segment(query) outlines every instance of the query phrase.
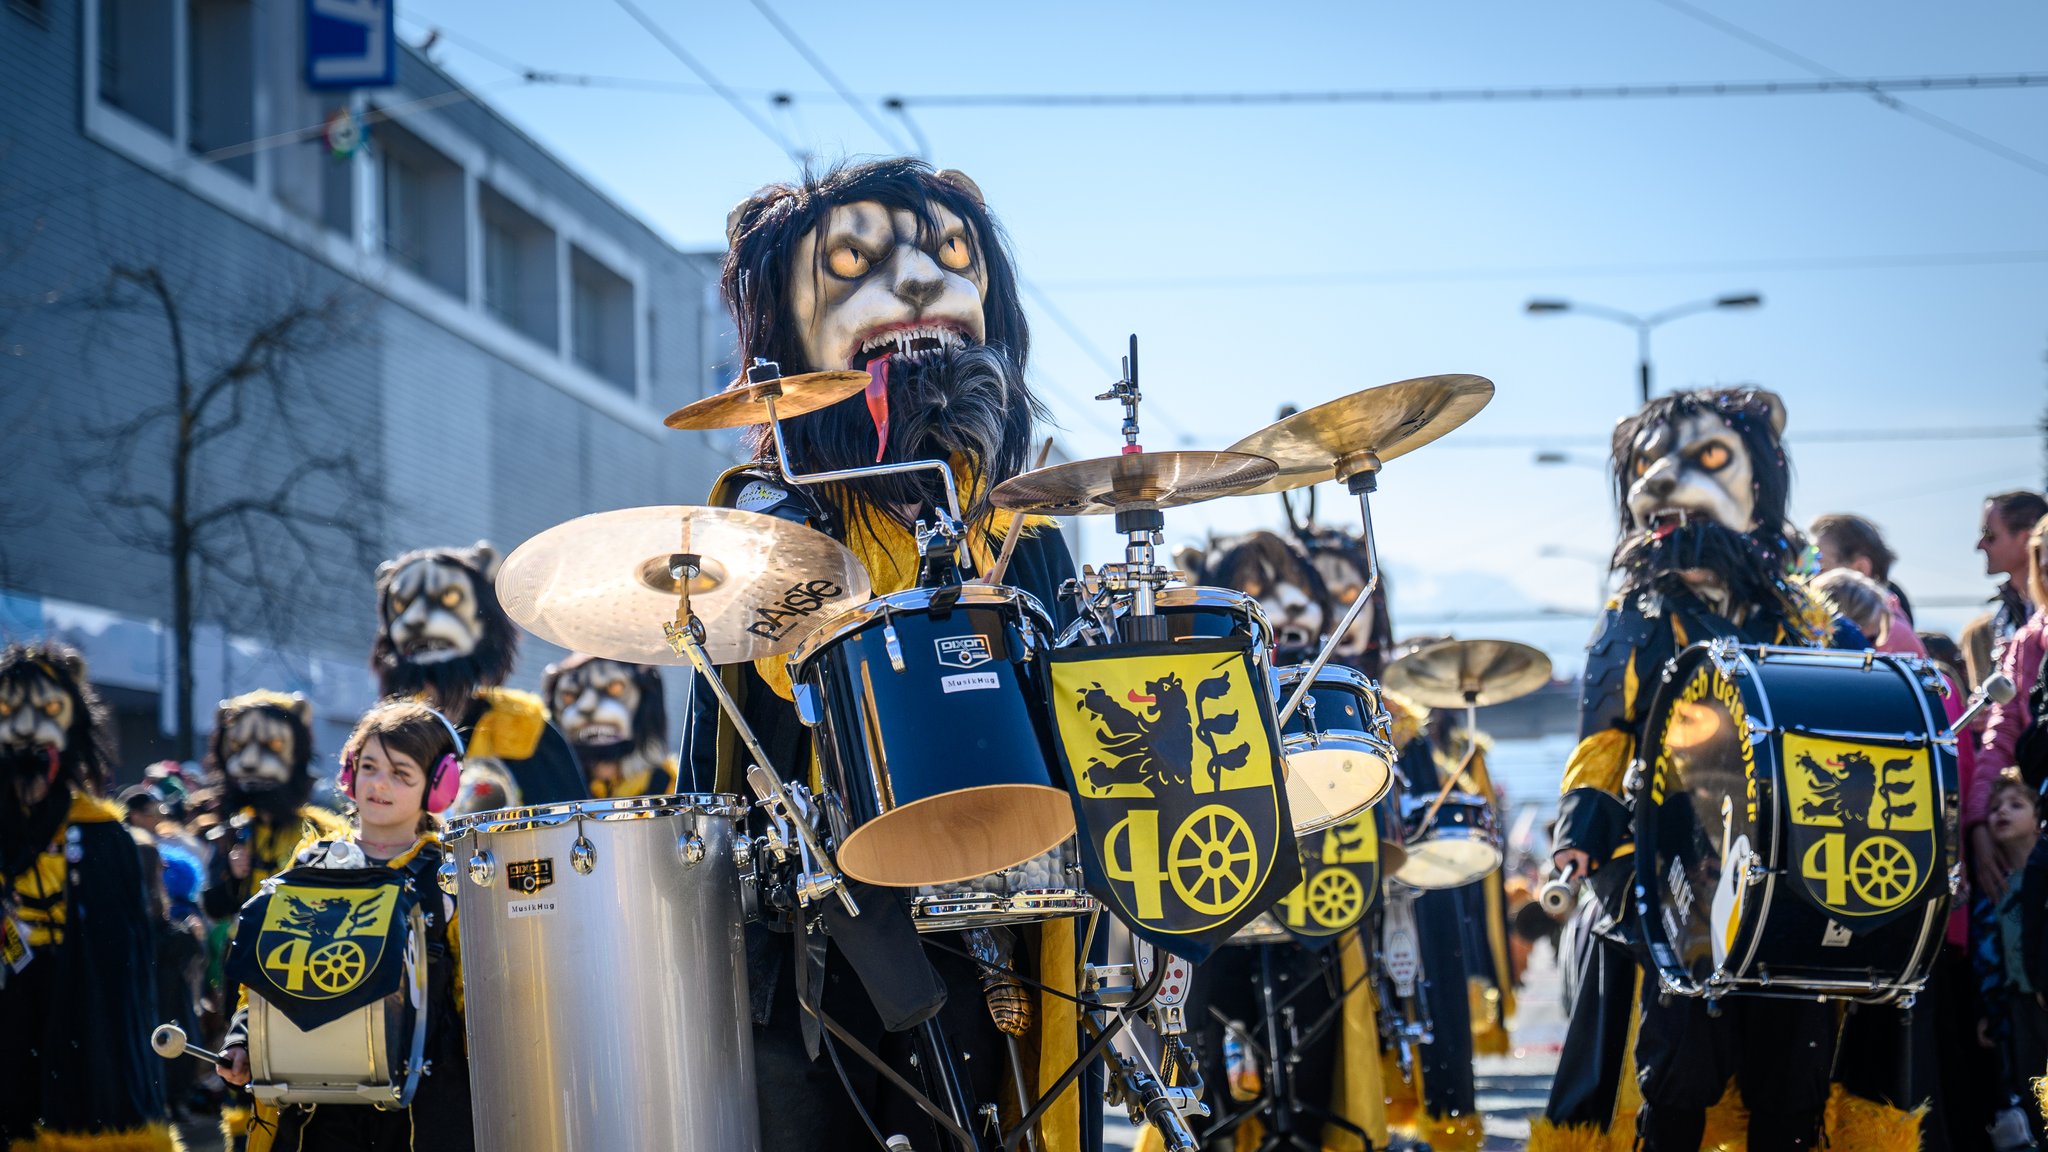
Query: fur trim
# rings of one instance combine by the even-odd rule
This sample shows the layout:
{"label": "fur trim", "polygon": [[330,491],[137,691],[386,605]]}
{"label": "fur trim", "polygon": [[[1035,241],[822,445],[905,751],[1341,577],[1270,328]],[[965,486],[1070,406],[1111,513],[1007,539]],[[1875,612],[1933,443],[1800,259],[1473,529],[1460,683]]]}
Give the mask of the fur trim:
{"label": "fur trim", "polygon": [[1926,1103],[1908,1111],[1853,1094],[1839,1083],[1832,1086],[1825,1112],[1825,1139],[1829,1146],[1863,1152],[1917,1152],[1921,1144],[1921,1124],[1928,1111]]}
{"label": "fur trim", "polygon": [[1482,1117],[1476,1113],[1442,1117],[1424,1116],[1414,1127],[1413,1134],[1416,1139],[1426,1142],[1433,1152],[1482,1152],[1485,1142]]}
{"label": "fur trim", "polygon": [[2044,1118],[2048,1118],[2048,1075],[2032,1080],[2030,1085],[2036,1099],[2037,1107]]}
{"label": "fur trim", "polygon": [[1532,1122],[1530,1136],[1525,1148],[1526,1152],[1625,1152],[1626,1147],[1612,1144],[1609,1133],[1602,1131],[1594,1124],[1553,1125],[1548,1119],[1539,1117]]}
{"label": "fur trim", "polygon": [[247,1135],[253,1114],[249,1107],[236,1105],[223,1106],[220,1116],[220,1130],[225,1146],[231,1149],[236,1146],[236,1142]]}
{"label": "fur trim", "polygon": [[10,1152],[183,1152],[183,1145],[169,1126],[162,1124],[150,1124],[141,1128],[93,1134],[39,1131],[33,1139],[13,1141]]}

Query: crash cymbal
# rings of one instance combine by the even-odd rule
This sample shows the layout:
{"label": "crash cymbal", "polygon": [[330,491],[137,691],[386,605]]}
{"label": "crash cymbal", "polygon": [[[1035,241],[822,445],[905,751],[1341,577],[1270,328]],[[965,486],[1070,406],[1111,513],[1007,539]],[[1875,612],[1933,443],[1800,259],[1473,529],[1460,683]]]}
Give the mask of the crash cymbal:
{"label": "crash cymbal", "polygon": [[1276,476],[1247,494],[1282,492],[1349,476],[1426,445],[1466,422],[1492,399],[1495,387],[1489,380],[1475,375],[1453,374],[1410,379],[1367,389],[1281,419],[1231,446],[1230,451],[1266,456],[1279,466]]}
{"label": "crash cymbal", "polygon": [[1176,507],[1247,491],[1271,478],[1277,466],[1270,460],[1246,453],[1206,451],[1161,451],[1079,460],[1024,473],[998,485],[992,492],[993,504],[1002,509],[1054,516],[1111,514],[1121,509]]}
{"label": "crash cymbal", "polygon": [[1442,641],[1419,649],[1391,663],[1381,680],[1385,688],[1429,708],[1457,708],[1495,705],[1527,695],[1549,683],[1553,664],[1543,652],[1525,644],[1506,640],[1478,639]]}
{"label": "crash cymbal", "polygon": [[587,515],[552,527],[521,544],[504,560],[496,581],[499,598],[514,621],[541,638],[564,647],[622,661],[659,665],[687,665],[689,659],[669,646],[665,625],[675,624],[680,595],[669,566],[672,554],[689,553],[701,557],[701,572],[690,584],[690,606],[705,628],[704,646],[714,664],[726,664],[787,653],[819,623],[871,597],[869,576],[853,554],[829,536],[779,517],[721,507],[655,505]]}
{"label": "crash cymbal", "polygon": [[775,396],[777,417],[787,419],[822,409],[861,392],[871,382],[868,373],[857,371],[828,371],[786,376],[754,385],[740,379],[723,391],[690,404],[671,413],[663,423],[678,430],[707,430],[745,427],[767,422],[766,397]]}

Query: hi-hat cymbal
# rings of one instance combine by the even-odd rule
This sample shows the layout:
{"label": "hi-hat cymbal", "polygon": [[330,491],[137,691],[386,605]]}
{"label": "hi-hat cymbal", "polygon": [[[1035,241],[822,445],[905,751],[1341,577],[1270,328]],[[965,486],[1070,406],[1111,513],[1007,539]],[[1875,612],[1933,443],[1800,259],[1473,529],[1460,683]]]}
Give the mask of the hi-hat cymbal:
{"label": "hi-hat cymbal", "polygon": [[1277,475],[1248,494],[1282,492],[1349,476],[1426,445],[1466,422],[1492,399],[1495,387],[1489,380],[1475,375],[1453,374],[1411,379],[1370,388],[1289,416],[1235,443],[1229,451],[1266,456],[1278,465]]}
{"label": "hi-hat cymbal", "polygon": [[1176,507],[1251,490],[1274,475],[1277,466],[1270,459],[1239,452],[1193,451],[1158,451],[1073,461],[1024,473],[1000,484],[992,491],[993,504],[1002,509],[1053,516],[1110,514],[1121,509]]}
{"label": "hi-hat cymbal", "polygon": [[777,418],[787,419],[822,409],[861,392],[871,382],[868,373],[857,371],[828,371],[786,376],[754,385],[742,380],[717,393],[672,412],[663,423],[678,430],[706,430],[745,427],[768,422],[766,398],[775,396]]}
{"label": "hi-hat cymbal", "polygon": [[1534,692],[1549,682],[1553,664],[1543,652],[1531,646],[1507,640],[1477,639],[1443,641],[1420,648],[1397,660],[1387,668],[1381,682],[1385,688],[1428,708],[1458,708],[1499,704]]}
{"label": "hi-hat cymbal", "polygon": [[671,569],[672,554],[700,556],[700,574],[690,582],[690,607],[706,629],[703,643],[713,663],[725,664],[788,653],[819,623],[871,597],[870,577],[852,553],[827,535],[778,517],[728,508],[697,506],[652,506],[586,515],[552,527],[524,542],[505,559],[495,582],[499,598],[514,620],[537,636],[563,647],[621,661],[660,665],[686,665],[690,661],[671,646],[665,626],[675,624],[680,597]]}

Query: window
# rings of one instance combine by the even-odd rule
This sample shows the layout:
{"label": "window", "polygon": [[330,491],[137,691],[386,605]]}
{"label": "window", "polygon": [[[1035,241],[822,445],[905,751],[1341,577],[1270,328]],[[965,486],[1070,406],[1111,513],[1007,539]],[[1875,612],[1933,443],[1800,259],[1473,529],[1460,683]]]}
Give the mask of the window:
{"label": "window", "polygon": [[[201,156],[247,144],[255,138],[254,93],[253,6],[250,0],[191,0],[188,9],[188,74],[190,86],[188,133],[188,150]],[[213,158],[216,169],[232,172],[245,181],[254,181],[255,152],[246,149]]]}
{"label": "window", "polygon": [[636,391],[635,368],[633,291],[631,284],[581,250],[571,247],[572,314],[572,350],[575,360],[598,376],[628,392]]}
{"label": "window", "polygon": [[558,282],[555,232],[487,185],[480,189],[484,253],[484,301],[487,308],[504,323],[552,350],[559,348]]}
{"label": "window", "polygon": [[99,31],[98,90],[100,99],[169,138],[175,131],[175,108],[174,9],[160,0],[98,0]]}
{"label": "window", "polygon": [[391,120],[379,124],[374,137],[381,162],[384,246],[391,259],[425,280],[458,297],[467,297],[464,176],[458,165]]}

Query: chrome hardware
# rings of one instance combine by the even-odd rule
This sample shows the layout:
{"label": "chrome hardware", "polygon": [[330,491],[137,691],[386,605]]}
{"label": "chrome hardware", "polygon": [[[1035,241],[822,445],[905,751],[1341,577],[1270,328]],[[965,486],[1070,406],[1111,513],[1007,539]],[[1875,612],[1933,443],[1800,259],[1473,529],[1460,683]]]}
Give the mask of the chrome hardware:
{"label": "chrome hardware", "polygon": [[732,846],[732,853],[736,866],[744,872],[751,868],[754,858],[754,850],[752,841],[744,835],[735,836]]}
{"label": "chrome hardware", "polygon": [[809,683],[793,682],[791,686],[795,707],[801,722],[808,727],[814,727],[822,723],[822,709],[815,690]]}
{"label": "chrome hardware", "polygon": [[679,855],[686,865],[696,865],[704,860],[707,850],[703,839],[694,832],[683,835],[678,842]]}
{"label": "chrome hardware", "polygon": [[496,864],[490,852],[484,849],[478,849],[468,860],[468,874],[472,882],[478,886],[488,888],[495,878]]}
{"label": "chrome hardware", "polygon": [[580,833],[571,848],[570,857],[571,867],[580,875],[588,875],[595,869],[595,845]]}
{"label": "chrome hardware", "polygon": [[883,634],[885,649],[892,667],[898,674],[907,670],[899,635],[892,622],[884,623]]}
{"label": "chrome hardware", "polygon": [[437,883],[441,890],[450,897],[458,894],[460,870],[451,857],[445,857],[437,870]]}

